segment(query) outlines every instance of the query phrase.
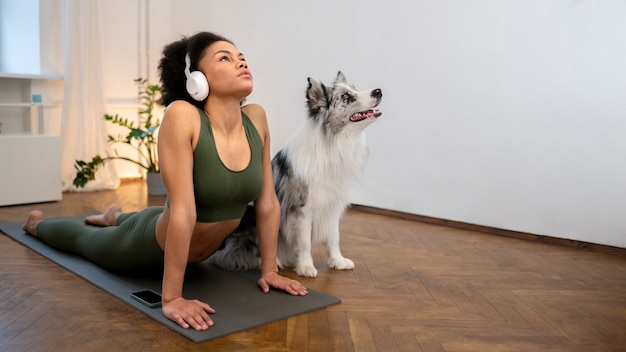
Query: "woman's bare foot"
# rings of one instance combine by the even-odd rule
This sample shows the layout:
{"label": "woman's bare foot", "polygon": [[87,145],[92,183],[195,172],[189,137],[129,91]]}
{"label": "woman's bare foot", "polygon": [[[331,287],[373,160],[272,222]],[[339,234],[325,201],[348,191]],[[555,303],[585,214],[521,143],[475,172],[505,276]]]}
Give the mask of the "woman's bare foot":
{"label": "woman's bare foot", "polygon": [[84,222],[87,224],[105,227],[108,226],[117,226],[117,220],[119,216],[122,212],[121,206],[117,203],[112,203],[114,204],[110,204],[103,214],[89,216],[84,219]]}
{"label": "woman's bare foot", "polygon": [[37,226],[44,218],[43,214],[42,212],[38,210],[33,210],[29,215],[27,219],[22,228],[25,232],[29,233],[36,237],[37,235]]}

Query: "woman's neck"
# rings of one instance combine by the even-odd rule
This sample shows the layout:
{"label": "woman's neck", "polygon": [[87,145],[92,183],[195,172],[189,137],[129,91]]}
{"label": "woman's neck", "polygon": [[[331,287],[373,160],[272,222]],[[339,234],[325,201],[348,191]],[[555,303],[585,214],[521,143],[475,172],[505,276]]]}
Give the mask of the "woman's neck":
{"label": "woman's neck", "polygon": [[241,128],[242,125],[240,101],[231,99],[227,100],[223,99],[212,99],[210,95],[204,107],[205,111],[209,117],[213,129],[217,129],[226,134]]}

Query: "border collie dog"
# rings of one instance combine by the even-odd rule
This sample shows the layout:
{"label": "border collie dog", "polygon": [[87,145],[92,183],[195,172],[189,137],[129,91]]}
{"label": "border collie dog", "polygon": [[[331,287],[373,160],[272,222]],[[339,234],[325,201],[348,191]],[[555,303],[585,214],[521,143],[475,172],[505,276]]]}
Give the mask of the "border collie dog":
{"label": "border collie dog", "polygon": [[[287,141],[285,146],[273,158],[272,163],[275,187],[281,207],[281,220],[278,244],[278,264],[280,268],[292,267],[299,276],[316,277],[318,272],[314,265],[311,250],[313,244],[325,244],[328,252],[328,267],[340,270],[354,269],[353,261],[343,256],[340,250],[339,221],[349,202],[350,193],[361,175],[367,155],[367,148],[364,130],[382,114],[377,108],[382,99],[381,89],[357,90],[346,82],[345,76],[340,71],[331,86],[327,86],[309,77],[306,92],[306,103],[308,110],[308,118]],[[238,228],[224,243],[222,248],[208,259],[211,263],[228,270],[260,269],[260,257],[257,244],[253,207],[249,206],[245,216]]]}

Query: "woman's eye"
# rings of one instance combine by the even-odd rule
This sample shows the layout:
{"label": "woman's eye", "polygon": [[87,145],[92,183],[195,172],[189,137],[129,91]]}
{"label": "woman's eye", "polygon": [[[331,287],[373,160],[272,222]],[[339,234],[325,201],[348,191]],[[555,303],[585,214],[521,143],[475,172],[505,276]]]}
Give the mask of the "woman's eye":
{"label": "woman's eye", "polygon": [[230,58],[228,56],[224,56],[220,58],[220,61],[230,61]]}

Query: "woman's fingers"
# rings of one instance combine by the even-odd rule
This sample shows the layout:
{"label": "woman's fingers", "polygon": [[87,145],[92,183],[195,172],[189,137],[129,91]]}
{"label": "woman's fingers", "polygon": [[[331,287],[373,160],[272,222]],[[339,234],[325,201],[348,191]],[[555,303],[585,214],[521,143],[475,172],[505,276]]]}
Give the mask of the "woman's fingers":
{"label": "woman's fingers", "polygon": [[190,328],[200,331],[205,330],[214,325],[214,323],[210,317],[209,314],[215,313],[215,310],[205,303],[197,300],[188,300],[180,299],[163,307],[163,312],[166,317],[175,322],[185,329]]}
{"label": "woman's fingers", "polygon": [[265,293],[269,292],[269,286],[273,287],[277,289],[281,289],[287,292],[292,295],[298,295],[303,296],[308,294],[307,288],[298,281],[294,280],[281,276],[276,273],[272,273],[264,275],[258,280],[258,284]]}
{"label": "woman's fingers", "polygon": [[305,286],[304,286],[299,282],[294,280],[289,284],[285,290],[289,293],[293,295],[306,295],[308,292]]}
{"label": "woman's fingers", "polygon": [[200,331],[205,330],[214,325],[212,320],[208,314],[216,312],[208,304],[195,300],[192,301],[188,301],[192,304],[191,309],[184,319],[190,326],[196,330]]}

